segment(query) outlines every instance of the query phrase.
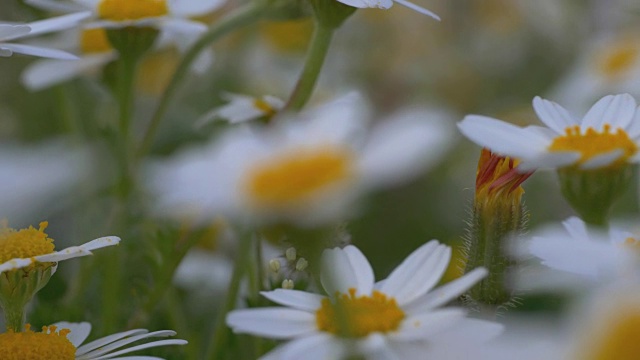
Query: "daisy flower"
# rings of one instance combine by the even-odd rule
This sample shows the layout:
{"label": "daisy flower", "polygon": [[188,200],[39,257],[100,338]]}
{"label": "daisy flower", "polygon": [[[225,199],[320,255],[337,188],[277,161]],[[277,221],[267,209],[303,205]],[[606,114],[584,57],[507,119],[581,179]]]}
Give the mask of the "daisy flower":
{"label": "daisy flower", "polygon": [[435,162],[449,145],[451,136],[445,123],[409,116],[380,124],[369,132],[366,126],[363,101],[357,94],[353,93],[313,111],[272,122],[268,127],[261,126],[234,128],[203,149],[190,150],[163,164],[158,164],[150,170],[149,183],[158,195],[160,211],[181,215],[193,215],[211,218],[222,215],[259,222],[291,222],[303,226],[314,226],[341,219],[349,214],[355,198],[368,190],[405,181]]}
{"label": "daisy flower", "polygon": [[440,17],[436,14],[431,11],[405,0],[337,0],[346,5],[358,8],[374,8],[387,9],[391,8],[394,3],[395,2],[406,7],[425,15],[429,16],[439,21]]}
{"label": "daisy flower", "polygon": [[[573,285],[595,285],[612,280],[618,277],[633,274],[638,265],[640,244],[638,236],[616,227],[611,227],[608,233],[597,229],[590,229],[583,221],[576,217],[570,217],[562,223],[562,228],[551,226],[539,231],[528,241],[523,245],[516,247],[516,252],[523,257],[533,256],[539,259],[542,265],[555,270],[556,275],[536,280],[544,287],[546,282],[549,286],[555,286],[556,282],[565,282],[561,276],[557,276],[557,271],[576,275],[586,281],[572,281]],[[566,277],[567,281],[573,277]]]}
{"label": "daisy flower", "polygon": [[88,322],[78,323],[60,322],[53,325],[43,327],[41,332],[33,332],[27,324],[25,331],[19,332],[10,331],[0,335],[0,358],[5,359],[54,360],[87,360],[110,359],[161,359],[156,357],[142,356],[120,356],[128,353],[154,347],[174,345],[184,345],[188,342],[180,339],[158,340],[125,348],[129,344],[143,340],[154,338],[162,338],[177,335],[174,331],[168,330],[149,332],[145,329],[136,329],[118,333],[104,337],[83,345],[91,330],[91,326]]}
{"label": "daisy flower", "polygon": [[533,99],[533,106],[539,118],[547,127],[532,126],[521,128],[499,120],[477,115],[469,115],[457,125],[463,134],[476,143],[502,155],[518,158],[521,162],[519,169],[523,171],[531,170],[539,167],[556,168],[575,166],[583,170],[603,168],[628,163],[634,163],[640,160],[638,153],[640,137],[640,121],[636,114],[636,100],[627,94],[605,96],[593,105],[582,120],[577,120],[566,110],[556,103],[537,97]]}
{"label": "daisy flower", "polygon": [[196,126],[200,127],[212,121],[219,119],[224,119],[232,124],[240,123],[264,117],[270,118],[283,108],[285,104],[281,99],[268,95],[260,97],[255,97],[238,94],[224,93],[223,99],[229,102],[225,105],[213,109],[202,116],[196,121]]}
{"label": "daisy flower", "polygon": [[60,59],[77,59],[75,55],[59,50],[40,47],[30,45],[10,43],[10,41],[29,37],[45,33],[58,31],[72,27],[90,16],[90,12],[79,12],[71,14],[19,25],[13,24],[6,24],[0,23],[0,57],[6,57],[10,56],[14,53]]}
{"label": "daisy flower", "polygon": [[366,257],[354,246],[325,250],[322,256],[321,282],[329,297],[296,290],[279,289],[261,293],[268,299],[285,307],[256,308],[232,311],[227,317],[227,324],[237,333],[245,333],[280,340],[292,340],[267,354],[261,359],[339,359],[358,354],[368,359],[389,359],[428,358],[443,347],[482,342],[500,333],[502,328],[499,324],[465,317],[465,310],[458,308],[441,308],[444,304],[456,298],[487,274],[485,269],[479,268],[462,277],[432,291],[449,264],[451,249],[433,240],[417,249],[383,281],[375,283],[373,271]]}

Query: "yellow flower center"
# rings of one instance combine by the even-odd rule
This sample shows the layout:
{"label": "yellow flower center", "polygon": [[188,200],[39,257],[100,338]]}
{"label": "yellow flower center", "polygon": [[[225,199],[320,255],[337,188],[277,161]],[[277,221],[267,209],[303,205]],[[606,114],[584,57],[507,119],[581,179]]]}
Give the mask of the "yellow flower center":
{"label": "yellow flower center", "polygon": [[277,111],[266,101],[260,98],[255,98],[252,105],[261,111],[264,112],[265,116],[271,117],[271,116],[275,115]]}
{"label": "yellow flower center", "polygon": [[153,17],[159,17],[168,14],[168,8],[165,0],[102,0],[99,4],[98,9],[98,13],[101,18],[115,21],[136,20]]}
{"label": "yellow flower center", "polygon": [[99,28],[95,28],[91,29],[86,29],[81,32],[80,39],[80,48],[82,52],[86,54],[99,53],[107,52],[112,50],[111,45],[107,37],[105,29]]}
{"label": "yellow flower center", "polygon": [[626,42],[615,44],[609,50],[605,52],[599,62],[599,68],[604,75],[611,78],[617,78],[629,71],[637,62],[638,58],[640,55],[640,49]]}
{"label": "yellow flower center", "polygon": [[596,156],[605,154],[618,149],[623,150],[623,155],[617,160],[617,164],[623,163],[637,152],[638,148],[636,144],[632,141],[624,130],[619,128],[615,133],[612,133],[610,125],[606,124],[602,132],[599,132],[592,128],[588,128],[584,134],[582,134],[579,126],[568,127],[565,131],[566,135],[555,138],[547,150],[554,151],[570,151],[579,152],[581,156],[577,163],[583,163]]}
{"label": "yellow flower center", "polygon": [[316,324],[319,330],[347,337],[363,337],[375,332],[387,333],[397,330],[406,316],[393,298],[388,298],[382,293],[374,290],[371,296],[364,296],[356,297],[356,289],[349,289],[349,294],[338,294],[334,302],[329,299],[323,299],[321,307],[316,313]]}
{"label": "yellow flower center", "polygon": [[637,360],[640,353],[640,343],[637,338],[640,333],[640,314],[636,312],[635,314],[626,314],[623,316],[619,315],[615,321],[607,327],[600,330],[601,337],[597,340],[591,343],[592,347],[584,352],[584,356],[579,359],[590,360]]}
{"label": "yellow flower center", "polygon": [[29,258],[54,252],[54,246],[53,242],[44,231],[49,223],[45,221],[39,224],[39,229],[36,229],[31,226],[29,228],[16,231],[15,229],[4,227],[0,227],[0,264],[15,258]]}
{"label": "yellow flower center", "polygon": [[318,192],[349,179],[353,174],[353,167],[351,154],[342,149],[330,148],[322,148],[318,149],[300,149],[296,151],[292,151],[258,165],[249,171],[246,186],[246,190],[251,201],[256,205],[270,207],[280,207],[298,204]]}
{"label": "yellow flower center", "polygon": [[71,331],[67,329],[57,330],[56,326],[43,327],[41,332],[34,332],[30,330],[30,325],[27,324],[24,332],[16,332],[10,331],[6,333],[0,334],[0,359],[5,360],[75,360],[76,347],[67,339],[67,335]]}

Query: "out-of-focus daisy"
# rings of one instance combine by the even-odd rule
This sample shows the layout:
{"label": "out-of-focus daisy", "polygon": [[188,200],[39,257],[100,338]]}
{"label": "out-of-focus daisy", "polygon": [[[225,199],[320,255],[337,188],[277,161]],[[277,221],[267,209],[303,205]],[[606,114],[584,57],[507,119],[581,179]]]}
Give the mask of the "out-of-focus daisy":
{"label": "out-of-focus daisy", "polygon": [[[553,269],[577,275],[589,281],[583,282],[572,281],[576,286],[588,284],[593,286],[603,282],[608,282],[620,276],[635,274],[640,258],[640,242],[638,236],[615,227],[611,227],[608,234],[601,230],[595,229],[589,229],[583,221],[576,217],[570,217],[562,223],[562,228],[555,226],[548,227],[534,234],[530,240],[515,249],[521,256],[528,257],[532,255],[540,260],[541,264]],[[556,282],[563,284],[567,281],[561,277],[555,276],[547,279],[532,279],[537,285],[544,286],[546,281],[550,287],[556,287]]]}
{"label": "out-of-focus daisy", "polygon": [[286,307],[278,307],[238,310],[231,312],[227,317],[227,323],[236,333],[246,333],[274,339],[292,340],[265,355],[262,359],[340,359],[359,354],[367,359],[391,359],[428,358],[443,347],[458,346],[482,342],[500,333],[503,328],[499,324],[465,317],[465,310],[458,308],[440,308],[445,304],[460,295],[486,275],[486,270],[480,268],[442,287],[432,290],[446,269],[451,255],[450,248],[434,240],[427,243],[415,251],[383,281],[375,284],[373,271],[365,256],[354,246],[325,250],[322,257],[321,283],[330,297],[294,290],[279,289],[262,293],[267,299]]}
{"label": "out-of-focus daisy", "polygon": [[81,21],[90,17],[91,13],[85,11],[38,21],[20,25],[0,23],[0,57],[7,57],[15,53],[44,57],[60,59],[77,59],[75,55],[59,50],[23,44],[9,43],[12,41],[45,33],[54,32],[73,27]]}
{"label": "out-of-focus daisy", "polygon": [[269,127],[239,128],[233,129],[204,149],[191,150],[152,170],[149,178],[159,197],[159,209],[167,213],[196,215],[211,218],[221,214],[257,222],[292,222],[298,225],[311,226],[342,219],[349,214],[355,198],[367,190],[404,181],[434,163],[446,148],[450,138],[446,124],[420,118],[404,118],[380,124],[371,131],[367,131],[362,99],[357,94],[351,94],[313,111],[272,122]]}
{"label": "out-of-focus daisy", "polygon": [[518,158],[522,161],[518,169],[525,171],[540,167],[557,168],[575,166],[584,170],[601,168],[640,161],[638,154],[640,138],[640,121],[636,114],[636,101],[628,94],[604,96],[587,113],[582,120],[577,120],[566,110],[556,103],[537,97],[533,99],[533,106],[539,118],[547,127],[532,126],[521,128],[499,120],[477,115],[468,115],[458,126],[461,132],[467,137],[478,144],[502,155]]}
{"label": "out-of-focus daisy", "polygon": [[179,339],[158,340],[129,347],[122,348],[135,342],[153,338],[162,338],[177,335],[174,331],[166,330],[151,332],[145,329],[136,329],[118,333],[104,337],[83,345],[91,330],[91,325],[85,322],[79,323],[60,322],[53,325],[43,327],[41,332],[33,332],[27,324],[25,331],[19,332],[10,331],[0,335],[0,358],[5,359],[53,360],[87,360],[110,359],[162,359],[157,357],[139,356],[120,356],[133,352],[154,347],[176,345],[186,345],[187,341]]}
{"label": "out-of-focus daisy", "polygon": [[[57,201],[58,206],[64,202],[62,198],[65,193],[77,187],[80,181],[88,174],[91,167],[88,149],[73,148],[59,141],[35,145],[18,144],[9,142],[0,144],[0,192],[2,196],[0,203],[0,218],[7,218],[17,222],[29,219],[37,209],[46,205],[52,208],[52,203]],[[46,181],[40,174],[47,174]]]}
{"label": "out-of-focus daisy", "polygon": [[5,223],[0,229],[0,273],[27,267],[31,265],[40,264],[45,267],[57,266],[57,262],[77,257],[91,255],[93,250],[109,246],[116,245],[120,242],[120,238],[113,236],[102,237],[91,241],[79,246],[74,246],[58,251],[54,251],[53,239],[49,238],[44,231],[48,225],[48,222],[40,222],[38,229],[31,227],[18,230],[6,227]]}
{"label": "out-of-focus daisy", "polygon": [[216,119],[223,119],[233,124],[244,122],[263,117],[270,118],[283,108],[285,104],[281,99],[268,95],[260,97],[255,97],[237,94],[225,93],[223,96],[224,100],[229,101],[226,105],[212,109],[196,121],[196,126],[201,126]]}
{"label": "out-of-focus daisy", "polygon": [[413,10],[423,14],[431,17],[437,20],[440,20],[440,17],[434,13],[411,2],[404,0],[336,0],[346,5],[358,8],[370,8],[389,9],[395,2],[399,4],[407,7]]}
{"label": "out-of-focus daisy", "polygon": [[628,92],[635,96],[640,96],[640,87],[638,83],[640,79],[640,45],[636,40],[640,32],[638,29],[600,38],[587,45],[584,51],[576,57],[577,62],[566,76],[558,84],[551,94],[564,104],[581,110],[586,108],[592,101],[607,94],[614,93]]}

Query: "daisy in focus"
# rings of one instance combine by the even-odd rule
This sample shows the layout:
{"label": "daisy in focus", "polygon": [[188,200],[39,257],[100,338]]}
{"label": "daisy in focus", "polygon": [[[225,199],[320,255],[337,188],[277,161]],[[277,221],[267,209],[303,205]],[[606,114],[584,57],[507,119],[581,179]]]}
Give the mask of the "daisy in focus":
{"label": "daisy in focus", "polygon": [[196,149],[180,154],[176,158],[151,168],[148,178],[159,199],[158,208],[161,212],[182,216],[187,215],[211,218],[221,215],[260,223],[277,222],[293,223],[300,226],[315,226],[342,219],[351,213],[356,198],[370,190],[403,182],[418,174],[438,160],[450,142],[449,128],[444,123],[416,117],[403,118],[383,123],[368,131],[364,104],[359,95],[352,93],[315,110],[275,121],[266,126],[234,128],[203,149]]}
{"label": "daisy in focus", "polygon": [[472,141],[497,153],[520,159],[519,170],[526,171],[538,168],[561,168],[574,166],[583,170],[597,169],[638,162],[640,158],[638,151],[640,144],[640,121],[636,114],[636,100],[627,94],[605,96],[593,105],[582,120],[577,120],[565,109],[556,103],[537,97],[533,99],[533,106],[539,118],[547,127],[532,126],[521,128],[499,120],[479,115],[468,115],[458,126],[461,132]]}
{"label": "daisy in focus", "polygon": [[196,121],[196,126],[200,127],[208,123],[216,120],[223,119],[232,124],[242,123],[264,117],[268,119],[272,117],[283,108],[285,104],[283,100],[269,95],[265,95],[261,97],[255,97],[237,94],[225,93],[222,98],[229,102],[223,106],[215,108],[205,114]]}
{"label": "daisy in focus", "polygon": [[[542,286],[546,284],[553,287],[560,281],[565,290],[569,284],[574,288],[581,285],[593,286],[614,280],[617,278],[632,275],[636,272],[640,253],[640,239],[632,233],[612,226],[608,233],[594,228],[588,228],[584,221],[576,217],[571,217],[562,222],[562,228],[555,226],[548,227],[534,234],[530,241],[516,249],[520,256],[527,257],[533,256],[539,259],[542,265],[555,270],[555,275],[534,280]],[[571,281],[571,277],[565,279],[558,275],[557,270],[576,275],[587,282]]]}
{"label": "daisy in focus", "polygon": [[88,12],[79,12],[63,16],[37,21],[31,23],[18,25],[14,24],[6,24],[0,23],[0,57],[7,57],[15,53],[49,58],[73,60],[78,58],[74,55],[60,50],[41,47],[23,44],[18,44],[10,42],[16,40],[41,34],[59,31],[78,25],[81,21],[88,18],[91,14]]}
{"label": "daisy in focus", "polygon": [[483,320],[466,318],[465,310],[458,308],[442,308],[443,305],[459,296],[487,274],[485,269],[479,268],[456,280],[436,289],[432,290],[448,266],[451,254],[450,248],[433,240],[417,249],[383,281],[375,283],[373,271],[366,257],[354,246],[325,250],[322,257],[321,282],[329,297],[296,290],[279,289],[261,293],[268,299],[285,307],[258,308],[232,311],[227,317],[227,324],[237,333],[245,333],[274,339],[291,340],[265,355],[261,359],[339,359],[357,355],[370,359],[394,359],[427,358],[449,347],[481,343],[499,334],[502,329],[501,325]]}
{"label": "daisy in focus", "polygon": [[154,347],[176,345],[184,345],[188,342],[180,339],[158,340],[125,348],[129,344],[143,340],[154,338],[162,338],[177,335],[174,331],[169,330],[149,332],[145,329],[136,329],[118,333],[98,339],[84,345],[81,345],[89,335],[92,326],[87,322],[79,323],[60,322],[53,325],[43,327],[42,332],[33,332],[27,324],[25,331],[19,332],[10,331],[0,334],[0,358],[6,360],[87,360],[110,359],[161,359],[156,357],[140,356],[120,356],[128,353]]}
{"label": "daisy in focus", "polygon": [[40,266],[45,267],[57,266],[57,262],[73,258],[92,255],[92,251],[104,247],[116,245],[120,242],[120,238],[114,236],[110,236],[98,238],[79,246],[70,247],[56,252],[53,241],[44,231],[49,223],[45,221],[40,223],[38,229],[31,226],[28,228],[17,230],[5,226],[0,227],[0,273],[25,268],[32,265],[36,267]]}

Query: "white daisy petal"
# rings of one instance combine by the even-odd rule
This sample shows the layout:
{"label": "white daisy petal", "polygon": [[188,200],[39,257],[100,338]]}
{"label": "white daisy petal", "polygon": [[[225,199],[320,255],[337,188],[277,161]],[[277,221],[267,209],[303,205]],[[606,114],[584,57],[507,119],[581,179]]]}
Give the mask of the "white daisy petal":
{"label": "white daisy petal", "polygon": [[68,329],[71,331],[67,336],[67,338],[76,348],[82,344],[86,340],[89,335],[91,331],[91,324],[87,322],[77,323],[59,322],[52,325],[59,327],[58,330],[64,329]]}
{"label": "white daisy petal", "polygon": [[411,314],[416,314],[428,311],[441,306],[460,296],[486,276],[489,272],[484,268],[477,268],[463,276],[435,289],[424,296],[408,305],[406,311]]}
{"label": "white daisy petal", "polygon": [[431,17],[439,21],[441,20],[439,16],[431,11],[416,5],[408,1],[404,0],[392,0],[397,3],[409,8],[420,13]]}
{"label": "white daisy petal", "polygon": [[6,262],[2,264],[0,264],[0,273],[7,271],[8,271],[25,267],[30,265],[33,263],[33,259],[28,258],[22,259],[18,258],[20,259],[13,259]]}
{"label": "white daisy petal", "polygon": [[598,131],[602,131],[605,124],[610,124],[614,129],[619,127],[624,129],[630,124],[634,117],[636,108],[636,103],[633,97],[628,94],[612,95],[606,96],[601,99],[588,111],[583,120],[581,128],[585,130],[591,127]]}
{"label": "white daisy petal", "polygon": [[624,156],[624,150],[620,149],[614,149],[614,150],[598,155],[594,156],[580,164],[579,167],[584,170],[591,170],[603,167],[610,165],[617,160]]}
{"label": "white daisy petal", "polygon": [[86,72],[93,70],[98,69],[117,58],[116,52],[108,52],[99,54],[84,56],[79,59],[71,61],[67,60],[43,60],[37,61],[29,65],[21,75],[21,81],[28,89],[34,91],[41,90],[72,79]]}
{"label": "white daisy petal", "polygon": [[526,159],[544,152],[548,145],[548,140],[533,132],[502,121],[482,116],[474,115],[468,115],[458,125],[459,130],[468,138],[481,146],[488,148],[497,153],[507,156],[511,156],[526,160]]}
{"label": "white daisy petal", "polygon": [[586,223],[579,218],[574,216],[572,216],[562,222],[564,228],[569,234],[572,239],[581,240],[588,240],[589,238],[588,229],[587,231]]}
{"label": "white daisy petal", "polygon": [[533,101],[533,107],[540,120],[546,125],[558,134],[564,134],[566,128],[577,125],[578,123],[568,112],[568,111],[558,104],[554,102],[536,96]]}
{"label": "white daisy petal", "polygon": [[[321,282],[324,288],[330,296],[334,296],[336,292],[344,294],[348,293],[350,289],[356,289],[358,294],[369,295],[374,283],[364,285],[369,287],[367,292],[363,292],[358,286],[360,280],[365,278],[365,272],[372,272],[370,264],[364,259],[366,263],[358,262],[363,259],[354,255],[355,262],[352,263],[352,258],[342,249],[336,248],[334,249],[328,249],[323,252],[321,259],[321,265],[323,270],[321,274]],[[369,270],[366,269],[368,266]]]}
{"label": "white daisy petal", "polygon": [[226,320],[227,324],[237,333],[247,333],[274,339],[286,339],[312,333],[316,330],[315,315],[305,311],[282,308],[259,308],[233,311],[228,314]]}
{"label": "white daisy petal", "polygon": [[320,295],[297,290],[277,289],[273,291],[265,291],[261,292],[261,295],[274,302],[280,305],[291,307],[295,309],[312,312],[320,308],[322,300],[327,297]]}
{"label": "white daisy petal", "polygon": [[110,335],[102,338],[97,339],[87,344],[78,347],[76,352],[76,356],[80,356],[106,345],[127,337],[141,334],[148,333],[148,330],[144,329],[135,329]]}
{"label": "white daisy petal", "polygon": [[494,322],[483,320],[466,318],[458,321],[451,327],[443,331],[433,335],[430,340],[438,344],[454,346],[462,343],[466,344],[473,343],[477,344],[487,342],[499,336],[504,330],[504,325]]}
{"label": "white daisy petal", "polygon": [[[332,336],[328,334],[317,334],[294,340],[283,346],[278,359],[285,360],[293,360],[302,359],[317,360],[340,359],[344,357],[346,352],[343,346]],[[269,359],[271,357],[265,357],[265,359]]]}
{"label": "white daisy petal", "polygon": [[38,9],[52,12],[65,13],[69,13],[83,11],[88,10],[86,6],[70,2],[62,2],[55,0],[25,0],[24,2],[29,5],[38,8]]}
{"label": "white daisy petal", "polygon": [[412,341],[421,340],[429,340],[431,336],[435,336],[444,330],[453,326],[458,321],[462,320],[466,313],[463,309],[449,308],[410,316],[403,321],[400,330],[392,335],[394,340]]}
{"label": "white daisy petal", "polygon": [[[164,346],[181,345],[186,345],[188,342],[184,340],[174,339],[169,340],[163,340],[142,344],[128,348],[115,352],[101,356],[97,357],[92,357],[84,359],[80,358],[76,358],[76,360],[96,360],[113,359],[117,359],[116,356],[149,348]],[[92,356],[89,353],[88,356]]]}
{"label": "white daisy petal", "polygon": [[226,4],[227,0],[177,0],[173,1],[169,1],[168,3],[171,14],[178,17],[184,17],[184,18],[201,16],[209,13],[221,7]]}
{"label": "white daisy petal", "polygon": [[27,25],[0,24],[0,42],[22,37],[29,33],[31,31],[31,27]]}
{"label": "white daisy petal", "polygon": [[[167,330],[158,331],[141,334],[124,338],[101,347],[90,352],[86,353],[84,357],[92,359],[98,359],[107,357],[110,358],[119,354],[135,351],[135,347],[129,348],[115,352],[112,351],[137,341],[144,339],[158,337],[168,337],[176,335],[175,331]],[[175,345],[187,343],[183,340],[169,340]],[[150,348],[154,346],[148,346],[157,342],[143,344]]]}
{"label": "white daisy petal", "polygon": [[357,247],[350,245],[344,248],[343,250],[347,255],[357,280],[357,289],[359,294],[370,294],[373,289],[375,279],[373,269],[365,256]]}
{"label": "white daisy petal", "polygon": [[61,50],[45,48],[41,47],[21,44],[7,43],[3,43],[1,48],[7,49],[15,53],[56,59],[73,60],[78,59],[77,56],[67,52]]}
{"label": "white daisy petal", "polygon": [[54,32],[73,27],[78,24],[83,20],[88,19],[93,14],[89,11],[79,12],[60,16],[38,21],[32,22],[28,24],[31,30],[25,37],[29,37],[45,33]]}
{"label": "white daisy petal", "polygon": [[640,136],[640,107],[638,107],[637,109],[636,107],[636,112],[632,121],[627,128],[627,132],[630,138],[633,139],[637,140]]}
{"label": "white daisy petal", "polygon": [[550,153],[540,153],[525,160],[524,160],[519,164],[517,169],[521,172],[526,172],[535,170],[541,168],[555,168],[570,165],[576,163],[581,157],[580,153],[576,152],[554,152]]}
{"label": "white daisy petal", "polygon": [[451,254],[451,249],[447,246],[439,244],[437,240],[432,240],[416,250],[405,259],[390,275],[380,289],[380,291],[391,296],[396,299],[399,305],[407,304],[423,295],[433,287],[439,280],[448,265]]}

